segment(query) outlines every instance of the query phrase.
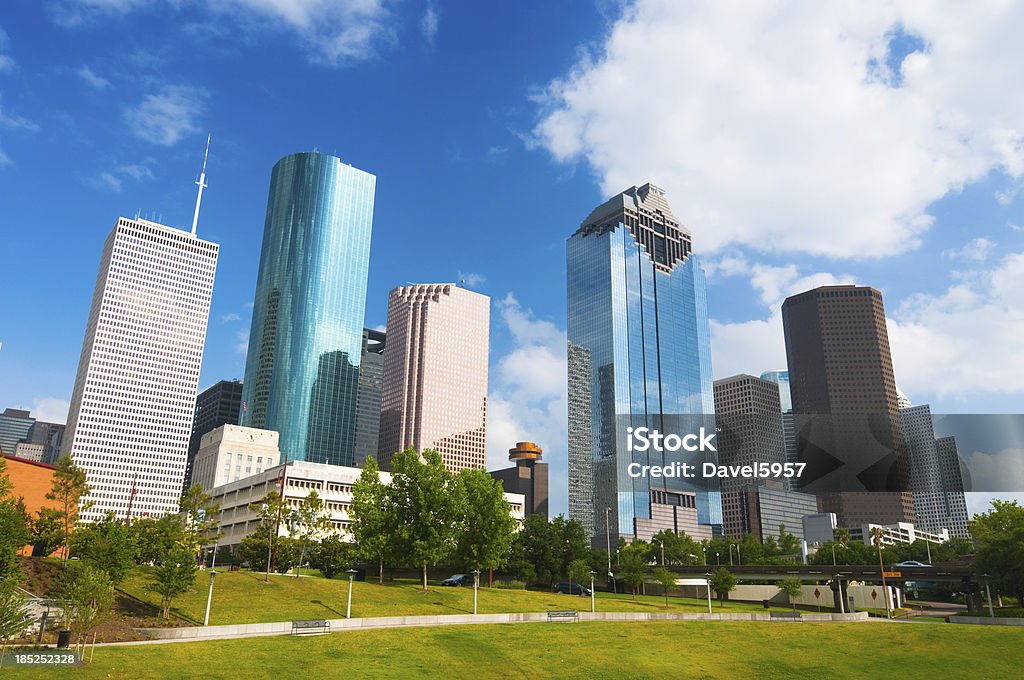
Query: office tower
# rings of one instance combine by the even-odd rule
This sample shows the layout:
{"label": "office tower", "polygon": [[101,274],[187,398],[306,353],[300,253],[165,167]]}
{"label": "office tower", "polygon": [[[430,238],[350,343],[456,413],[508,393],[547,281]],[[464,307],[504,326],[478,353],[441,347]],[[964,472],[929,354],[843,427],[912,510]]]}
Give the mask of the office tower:
{"label": "office tower", "polygon": [[[796,463],[797,459],[796,436],[789,377],[788,371],[784,370],[763,371],[760,378],[777,384],[779,392],[782,424],[786,450],[787,461]],[[790,488],[796,490],[797,484],[791,483]]]}
{"label": "office tower", "polygon": [[[690,232],[674,217],[662,189],[649,184],[627,189],[593,210],[567,242],[567,301],[569,436],[569,516],[581,522],[597,545],[637,536],[671,514],[657,506],[693,497],[700,525],[721,525],[721,503],[717,488],[693,487],[684,480],[633,478],[627,472],[626,426],[661,427],[663,417],[675,415],[694,416],[713,431],[714,407],[705,275],[693,251]],[[662,464],[651,455],[649,464]]]}
{"label": "office tower", "polygon": [[272,172],[246,364],[241,425],[280,433],[279,445],[284,459],[343,465],[353,464],[356,406],[375,185],[375,177],[327,154],[314,152],[289,155],[277,162]]}
{"label": "office tower", "polygon": [[821,511],[836,513],[840,525],[846,527],[872,523],[913,522],[913,501],[908,489],[906,450],[899,418],[896,389],[881,292],[869,287],[843,285],[821,287],[785,299],[782,309],[787,356],[800,459],[808,462],[800,488],[818,494]]}
{"label": "office tower", "polygon": [[[230,381],[222,380],[201,392],[196,399],[195,412],[189,445],[183,492],[194,483],[193,466],[203,435],[225,424],[237,425],[241,407],[243,383],[238,380]],[[207,491],[211,488],[203,484]]]}
{"label": "office tower", "polygon": [[64,424],[47,422],[36,420],[28,434],[26,441],[43,446],[43,455],[42,462],[53,465],[60,456],[66,426]]}
{"label": "office tower", "polygon": [[27,438],[35,422],[29,411],[11,408],[6,408],[0,416],[0,453],[8,455],[14,455],[15,448],[17,443]]}
{"label": "office tower", "polygon": [[368,456],[375,458],[377,454],[381,407],[381,391],[386,333],[370,329],[364,329],[356,407],[355,456],[354,464],[361,467]]}
{"label": "office tower", "polygon": [[207,493],[216,487],[258,474],[280,463],[279,437],[277,432],[224,424],[202,435],[200,445],[194,461],[193,481],[201,485]]}
{"label": "office tower", "polygon": [[914,526],[929,532],[936,532],[946,528],[952,536],[968,538],[966,502],[959,458],[954,437],[935,438],[932,415],[928,405],[901,408],[900,413],[903,430],[909,456],[909,473],[915,512]]}
{"label": "office tower", "polygon": [[149,220],[118,218],[105,243],[74,388],[63,448],[86,473],[92,490],[88,498],[94,504],[81,514],[84,521],[100,520],[109,509],[119,517],[166,514],[177,511],[185,469],[219,246],[182,231]]}
{"label": "office tower", "polygon": [[548,517],[548,464],[541,462],[543,450],[533,442],[517,442],[515,447],[509,450],[509,461],[516,463],[514,467],[491,471],[490,475],[501,482],[505,492],[521,494],[525,497],[524,515],[541,514]]}
{"label": "office tower", "polygon": [[447,469],[454,472],[466,468],[485,469],[485,453],[489,339],[489,297],[452,284],[427,284],[396,287],[389,295],[387,326],[387,349],[384,354],[378,458],[382,469],[388,470],[394,453],[410,448],[420,452],[430,448],[439,452]]}

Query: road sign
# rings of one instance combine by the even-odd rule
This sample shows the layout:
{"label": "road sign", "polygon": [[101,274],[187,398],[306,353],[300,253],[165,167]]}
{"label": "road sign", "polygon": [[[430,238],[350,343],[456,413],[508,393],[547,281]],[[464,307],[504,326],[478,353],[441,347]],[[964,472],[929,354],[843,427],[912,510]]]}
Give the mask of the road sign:
{"label": "road sign", "polygon": [[902,572],[898,571],[883,571],[883,576],[886,578],[899,578],[902,576]]}
{"label": "road sign", "polygon": [[814,595],[816,599],[820,598],[821,594],[821,592],[817,587],[814,592]]}

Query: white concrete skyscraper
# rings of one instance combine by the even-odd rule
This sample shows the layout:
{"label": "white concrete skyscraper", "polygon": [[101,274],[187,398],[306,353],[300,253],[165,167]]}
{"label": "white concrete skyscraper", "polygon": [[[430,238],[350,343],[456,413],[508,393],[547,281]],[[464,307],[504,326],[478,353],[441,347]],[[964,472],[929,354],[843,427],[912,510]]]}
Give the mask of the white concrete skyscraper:
{"label": "white concrete skyscraper", "polygon": [[489,325],[490,297],[451,284],[400,286],[390,292],[387,322],[387,340],[381,389],[381,411],[378,456],[382,469],[389,470],[392,454],[411,447],[419,452],[429,449],[438,451],[448,469],[454,472],[466,468],[484,469],[486,460],[486,405],[488,385]]}
{"label": "white concrete skyscraper", "polygon": [[87,473],[93,505],[81,515],[84,521],[95,521],[111,510],[119,517],[155,516],[177,511],[192,425],[219,246],[189,233],[149,221],[122,217],[116,222],[105,243],[75,383],[63,449]]}

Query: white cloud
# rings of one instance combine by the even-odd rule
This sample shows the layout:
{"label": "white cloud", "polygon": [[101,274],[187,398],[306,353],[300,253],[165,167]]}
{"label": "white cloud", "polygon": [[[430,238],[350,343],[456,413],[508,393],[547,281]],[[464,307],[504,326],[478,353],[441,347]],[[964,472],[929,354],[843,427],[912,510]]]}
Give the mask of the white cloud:
{"label": "white cloud", "polygon": [[486,280],[483,274],[468,272],[462,272],[461,269],[458,273],[459,280],[465,284],[465,286],[471,289],[475,289],[481,286]]}
{"label": "white cloud", "polygon": [[51,397],[38,397],[32,400],[31,415],[39,421],[64,424],[67,420],[68,412],[70,405],[68,401],[62,399]]}
{"label": "white cloud", "polygon": [[971,487],[984,493],[1024,493],[1024,448],[1006,448],[997,452],[991,453],[976,451],[962,457],[970,472]]}
{"label": "white cloud", "polygon": [[960,248],[948,249],[942,252],[942,256],[947,259],[954,260],[964,260],[976,262],[983,262],[997,245],[989,239],[983,237],[979,237],[972,240]]}
{"label": "white cloud", "polygon": [[4,54],[10,47],[10,41],[8,35],[1,26],[0,29],[0,73],[8,72],[13,70],[15,66],[15,62],[13,58],[8,55]]}
{"label": "white cloud", "polygon": [[236,341],[235,348],[236,352],[245,356],[248,350],[250,333],[249,329],[237,330],[235,334]]}
{"label": "white cloud", "polygon": [[426,40],[433,47],[439,26],[440,17],[440,13],[431,1],[428,1],[425,11],[420,22],[420,29]]}
{"label": "white cloud", "polygon": [[147,159],[143,164],[123,164],[114,166],[111,170],[101,171],[98,176],[84,179],[84,183],[102,189],[106,189],[115,192],[121,192],[125,180],[141,181],[145,179],[152,179],[154,175],[148,164],[155,162],[151,159]]}
{"label": "white cloud", "polygon": [[[585,55],[567,75],[551,83],[537,98],[542,112],[534,137],[557,161],[588,163],[607,195],[648,180],[665,187],[677,215],[694,228],[696,247],[705,253],[731,244],[747,244],[762,250],[806,252],[837,257],[879,257],[915,247],[933,220],[927,209],[935,201],[997,170],[1016,180],[1024,168],[1024,97],[1007,95],[1007,83],[1018,83],[1024,43],[1018,39],[1024,22],[1024,5],[997,1],[972,3],[703,3],[674,0],[639,0],[626,6],[596,54]],[[926,44],[925,50],[902,55],[889,52],[897,28]]]}
{"label": "white cloud", "polygon": [[229,313],[221,316],[221,323],[237,322],[241,320],[241,316],[236,313]]}
{"label": "white cloud", "polygon": [[524,309],[510,292],[505,298],[494,303],[512,339],[512,349],[494,362],[491,372],[487,430],[488,469],[508,467],[507,451],[518,441],[528,440],[537,442],[544,450],[544,460],[549,463],[552,515],[566,510],[566,478],[567,407],[566,384],[566,338],[564,330],[547,321],[536,319],[530,309]]}
{"label": "white cloud", "polygon": [[198,131],[197,119],[203,111],[206,95],[205,91],[191,86],[173,85],[164,87],[159,93],[145,95],[140,103],[134,107],[125,111],[124,117],[132,133],[136,136],[151,143],[166,146],[173,145],[186,135]]}
{"label": "white cloud", "polygon": [[380,332],[386,332],[386,325],[384,324],[378,324],[377,326],[373,327],[373,330]]}
{"label": "white cloud", "polygon": [[3,127],[14,130],[23,130],[29,132],[38,132],[39,126],[35,123],[15,113],[6,112],[3,105],[2,98],[0,98],[0,127]]}
{"label": "white cloud", "polygon": [[94,73],[88,65],[84,65],[75,72],[81,80],[94,89],[101,90],[112,87],[110,81]]}

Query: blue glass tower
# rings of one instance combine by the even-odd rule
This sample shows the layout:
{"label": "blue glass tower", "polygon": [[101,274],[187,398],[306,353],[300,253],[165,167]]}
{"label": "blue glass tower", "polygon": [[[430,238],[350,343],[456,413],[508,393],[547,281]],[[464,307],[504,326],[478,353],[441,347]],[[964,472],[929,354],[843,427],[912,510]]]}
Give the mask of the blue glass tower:
{"label": "blue glass tower", "polygon": [[569,433],[569,511],[603,547],[606,529],[611,541],[643,535],[640,525],[651,526],[652,502],[683,498],[664,491],[695,493],[697,517],[701,525],[721,525],[721,501],[719,491],[693,487],[680,480],[633,478],[626,473],[632,459],[625,446],[625,427],[641,424],[656,428],[666,415],[696,416],[713,429],[714,403],[705,274],[692,250],[691,234],[674,218],[661,189],[648,184],[628,189],[596,208],[567,242]]}
{"label": "blue glass tower", "polygon": [[246,365],[241,425],[278,431],[282,456],[289,459],[344,465],[353,465],[356,403],[364,317],[375,181],[375,177],[326,154],[314,152],[288,155],[273,166]]}

